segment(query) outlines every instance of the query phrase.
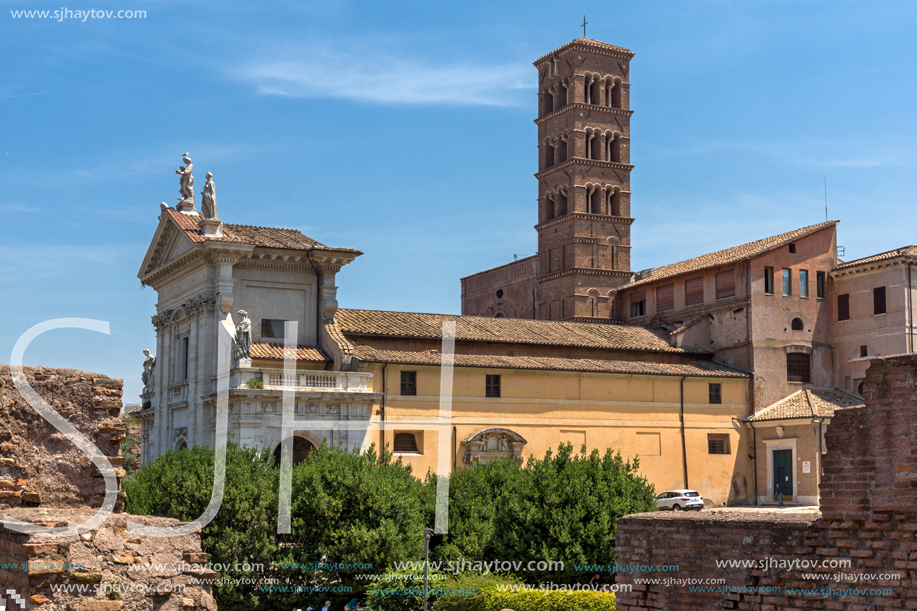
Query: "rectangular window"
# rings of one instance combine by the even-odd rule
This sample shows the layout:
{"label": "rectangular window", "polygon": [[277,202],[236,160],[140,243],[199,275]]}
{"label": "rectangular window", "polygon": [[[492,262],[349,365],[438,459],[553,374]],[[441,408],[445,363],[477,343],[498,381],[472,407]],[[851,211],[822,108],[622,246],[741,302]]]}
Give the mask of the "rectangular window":
{"label": "rectangular window", "polygon": [[656,289],[657,311],[665,311],[674,309],[674,284],[664,285]]}
{"label": "rectangular window", "polygon": [[808,270],[799,270],[799,293],[800,297],[805,298],[809,298],[808,277]]}
{"label": "rectangular window", "polygon": [[710,383],[708,392],[709,396],[709,404],[722,404],[721,384],[717,383]]}
{"label": "rectangular window", "polygon": [[631,317],[640,317],[645,315],[646,298],[644,290],[631,295]]}
{"label": "rectangular window", "polygon": [[810,355],[803,353],[787,353],[787,381],[794,382],[811,383],[811,378]]}
{"label": "rectangular window", "polygon": [[284,339],[285,320],[267,319],[262,319],[261,324],[261,337],[264,339],[272,339],[270,338]]}
{"label": "rectangular window", "polygon": [[782,270],[783,294],[785,296],[792,296],[792,270],[785,268]]}
{"label": "rectangular window", "polygon": [[729,434],[708,434],[708,454],[727,455],[731,453]]}
{"label": "rectangular window", "polygon": [[412,371],[401,371],[401,395],[415,396],[417,394],[416,377],[416,372]]}
{"label": "rectangular window", "polygon": [[874,314],[886,314],[886,287],[882,287],[875,287],[873,290]]}
{"label": "rectangular window", "polygon": [[501,375],[486,375],[486,381],[485,396],[496,398],[501,397]]}
{"label": "rectangular window", "polygon": [[821,299],[825,298],[825,286],[826,276],[825,272],[820,271],[816,273],[816,296]]}
{"label": "rectangular window", "polygon": [[699,277],[685,281],[685,305],[693,305],[702,304],[704,301],[704,277]]}
{"label": "rectangular window", "polygon": [[764,290],[765,294],[774,294],[774,267],[764,267]]}
{"label": "rectangular window", "polygon": [[189,374],[189,338],[185,336],[182,340],[182,381],[187,381]]}
{"label": "rectangular window", "polygon": [[796,249],[796,244],[794,243],[790,243],[789,246],[789,253],[794,254],[797,252]]}
{"label": "rectangular window", "polygon": [[841,294],[837,296],[837,321],[843,321],[850,319],[850,294]]}
{"label": "rectangular window", "polygon": [[868,348],[866,345],[862,345],[859,349],[859,355],[862,359],[863,358],[868,356]]}
{"label": "rectangular window", "polygon": [[716,288],[716,299],[722,299],[735,296],[735,270],[731,269],[723,272],[717,273],[715,278]]}
{"label": "rectangular window", "polygon": [[418,447],[416,438],[414,433],[395,433],[394,437],[393,450],[394,452],[403,453],[418,453]]}

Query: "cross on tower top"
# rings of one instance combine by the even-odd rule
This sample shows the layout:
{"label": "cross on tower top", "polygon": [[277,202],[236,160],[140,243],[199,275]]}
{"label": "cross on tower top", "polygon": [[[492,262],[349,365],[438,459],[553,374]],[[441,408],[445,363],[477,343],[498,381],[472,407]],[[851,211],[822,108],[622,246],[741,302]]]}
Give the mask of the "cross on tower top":
{"label": "cross on tower top", "polygon": [[586,17],[584,14],[584,18],[582,26],[584,31],[583,36],[585,39],[586,35],[586,26],[588,22],[586,21]]}

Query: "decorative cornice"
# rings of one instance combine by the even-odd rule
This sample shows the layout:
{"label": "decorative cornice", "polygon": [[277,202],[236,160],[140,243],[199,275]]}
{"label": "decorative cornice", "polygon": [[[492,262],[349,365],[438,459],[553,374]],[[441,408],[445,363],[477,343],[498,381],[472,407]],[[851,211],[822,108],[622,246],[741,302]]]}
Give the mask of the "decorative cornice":
{"label": "decorative cornice", "polygon": [[917,258],[905,255],[900,255],[892,258],[870,263],[865,263],[834,270],[828,273],[833,278],[838,278],[854,276],[900,265],[907,264],[917,264]]}
{"label": "decorative cornice", "polygon": [[[535,124],[540,126],[552,119],[556,118],[565,112],[572,110],[602,111],[608,114],[629,117],[633,115],[634,111],[630,109],[619,109],[619,108],[588,104],[580,102],[572,102],[548,114],[534,120]],[[628,87],[631,85],[625,82],[624,85]]]}
{"label": "decorative cornice", "polygon": [[567,214],[534,226],[535,230],[541,230],[570,221],[583,220],[612,223],[622,225],[629,225],[634,222],[634,218],[578,212],[574,212]]}
{"label": "decorative cornice", "polygon": [[173,314],[173,310],[168,309],[162,311],[155,315],[151,317],[151,321],[153,325],[158,331],[163,328],[167,326],[170,322]]}
{"label": "decorative cornice", "polygon": [[579,165],[631,172],[635,166],[630,164],[573,157],[551,167],[533,174],[535,177],[540,180],[559,170],[563,170],[572,166]]}
{"label": "decorative cornice", "polygon": [[553,280],[562,277],[572,275],[597,276],[612,276],[630,278],[634,272],[617,270],[605,270],[601,269],[573,267],[563,270],[538,277],[536,282],[541,283]]}

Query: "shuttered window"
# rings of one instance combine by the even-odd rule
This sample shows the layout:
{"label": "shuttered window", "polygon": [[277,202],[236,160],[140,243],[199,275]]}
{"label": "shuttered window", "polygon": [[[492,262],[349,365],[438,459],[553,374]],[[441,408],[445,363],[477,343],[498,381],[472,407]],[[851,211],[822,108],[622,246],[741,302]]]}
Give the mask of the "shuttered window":
{"label": "shuttered window", "polygon": [[774,294],[774,267],[764,267],[764,280],[765,286],[764,290],[765,294]]}
{"label": "shuttered window", "polygon": [[837,297],[837,317],[838,321],[842,321],[849,320],[850,316],[850,304],[849,302],[850,294],[839,294]]}
{"label": "shuttered window", "polygon": [[704,301],[704,277],[699,277],[697,278],[690,279],[685,282],[685,305],[691,305],[702,304]]}
{"label": "shuttered window", "polygon": [[716,297],[718,300],[735,296],[735,269],[727,270],[716,274],[715,283],[716,281]]}
{"label": "shuttered window", "polygon": [[657,311],[665,311],[674,309],[674,284],[671,284],[659,287],[656,289]]}
{"label": "shuttered window", "polygon": [[886,307],[886,287],[876,287],[873,289],[874,307],[874,314],[885,314],[887,310]]}
{"label": "shuttered window", "polygon": [[820,271],[816,273],[816,292],[817,298],[825,298],[825,272]]}

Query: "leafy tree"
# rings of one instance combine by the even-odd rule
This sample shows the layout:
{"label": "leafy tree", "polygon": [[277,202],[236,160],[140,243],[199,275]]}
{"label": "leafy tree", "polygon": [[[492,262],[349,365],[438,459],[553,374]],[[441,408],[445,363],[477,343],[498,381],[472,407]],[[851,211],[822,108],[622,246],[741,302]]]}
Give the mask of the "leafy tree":
{"label": "leafy tree", "polygon": [[363,452],[324,445],[310,453],[308,459],[294,469],[293,475],[291,516],[292,534],[284,538],[283,563],[297,568],[286,576],[286,581],[302,583],[302,571],[319,563],[343,565],[330,572],[320,567],[305,578],[321,585],[329,592],[342,587],[352,589],[347,595],[329,595],[328,599],[350,599],[353,593],[361,593],[369,584],[356,578],[362,574],[387,572],[394,569],[394,562],[423,559],[424,500],[429,498],[421,481],[414,477],[410,467],[392,459],[391,452],[376,453],[375,445]]}
{"label": "leafy tree", "polygon": [[495,511],[493,544],[494,556],[503,560],[536,561],[560,561],[564,563],[564,570],[546,569],[518,573],[527,581],[549,579],[554,582],[575,581],[582,578],[574,569],[577,564],[614,564],[615,554],[616,519],[629,514],[655,510],[654,487],[638,474],[638,459],[624,461],[620,454],[607,450],[603,457],[596,449],[587,455],[585,446],[575,455],[571,443],[559,446],[556,454],[548,451],[544,459],[530,458],[520,477],[508,479],[502,492],[494,498]]}
{"label": "leafy tree", "polygon": [[[279,548],[276,539],[278,473],[273,456],[269,452],[243,448],[231,443],[227,447],[226,481],[222,505],[214,520],[202,529],[202,549],[209,554],[209,562],[231,568],[220,571],[220,580],[213,590],[221,611],[242,611],[268,604],[279,604],[290,595],[263,591],[256,582],[271,575],[271,563],[277,557]],[[195,446],[191,449],[168,452],[123,481],[126,511],[138,515],[156,515],[190,521],[199,517],[209,504],[214,477],[214,449]],[[254,570],[242,571],[246,564],[263,566],[264,572]]]}

